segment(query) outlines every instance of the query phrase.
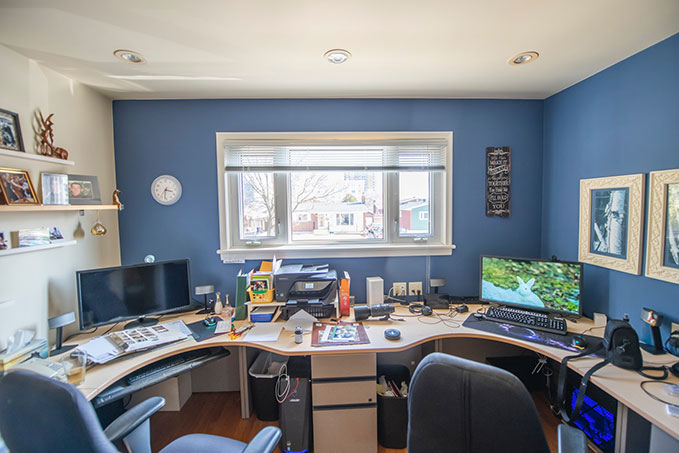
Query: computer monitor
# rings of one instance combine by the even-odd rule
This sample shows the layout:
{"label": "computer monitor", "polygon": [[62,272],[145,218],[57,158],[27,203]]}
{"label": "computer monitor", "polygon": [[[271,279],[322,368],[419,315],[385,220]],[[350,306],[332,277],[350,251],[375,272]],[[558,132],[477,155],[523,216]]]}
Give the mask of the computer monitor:
{"label": "computer monitor", "polygon": [[481,277],[480,300],[521,308],[544,312],[555,312],[578,316],[582,314],[581,299],[581,292],[583,268],[582,263],[576,262],[553,261],[489,256],[481,256]]}
{"label": "computer monitor", "polygon": [[126,328],[155,324],[158,319],[146,318],[147,316],[191,309],[189,265],[188,259],[81,271],[76,272],[78,296],[80,328],[85,329],[137,318],[138,322],[127,324]]}

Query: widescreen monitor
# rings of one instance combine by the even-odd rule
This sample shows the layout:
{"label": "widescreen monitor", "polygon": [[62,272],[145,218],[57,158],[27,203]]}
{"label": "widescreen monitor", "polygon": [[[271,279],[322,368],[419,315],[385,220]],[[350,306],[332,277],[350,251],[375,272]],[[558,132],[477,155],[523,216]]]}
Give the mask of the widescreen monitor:
{"label": "widescreen monitor", "polygon": [[143,318],[149,315],[159,314],[190,309],[191,303],[189,267],[188,259],[81,271],[77,271],[77,282],[80,324],[81,329],[89,328],[136,318]]}
{"label": "widescreen monitor", "polygon": [[581,289],[583,264],[578,262],[569,262],[487,256],[481,256],[481,278],[480,299],[485,302],[490,302],[537,311],[556,312],[578,316],[582,314],[581,299]]}

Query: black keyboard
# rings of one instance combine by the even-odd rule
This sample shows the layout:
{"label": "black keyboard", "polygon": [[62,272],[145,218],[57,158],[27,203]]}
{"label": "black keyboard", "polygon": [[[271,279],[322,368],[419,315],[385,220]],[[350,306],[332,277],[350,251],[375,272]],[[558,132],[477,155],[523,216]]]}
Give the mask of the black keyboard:
{"label": "black keyboard", "polygon": [[565,319],[550,317],[544,313],[529,311],[515,308],[505,307],[498,307],[491,306],[487,310],[485,315],[486,319],[534,329],[564,335],[567,333],[567,325]]}
{"label": "black keyboard", "polygon": [[128,385],[130,385],[138,381],[150,379],[166,371],[174,368],[178,366],[210,355],[210,349],[200,349],[198,350],[190,351],[182,354],[164,359],[147,366],[133,373],[125,378]]}

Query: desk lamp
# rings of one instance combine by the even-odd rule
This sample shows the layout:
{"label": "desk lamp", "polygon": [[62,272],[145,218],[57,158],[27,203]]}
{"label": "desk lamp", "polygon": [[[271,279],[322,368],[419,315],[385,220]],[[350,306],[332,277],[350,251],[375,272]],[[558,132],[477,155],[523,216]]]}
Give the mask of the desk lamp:
{"label": "desk lamp", "polygon": [[202,286],[195,286],[195,295],[197,296],[204,295],[204,308],[195,314],[209,314],[213,311],[209,308],[208,301],[208,295],[214,293],[214,285],[204,285]]}
{"label": "desk lamp", "polygon": [[76,347],[77,345],[62,346],[63,334],[63,327],[72,323],[75,322],[75,312],[70,312],[68,313],[53,317],[48,319],[48,325],[50,329],[56,329],[56,342],[55,349],[48,353],[50,357],[66,352]]}

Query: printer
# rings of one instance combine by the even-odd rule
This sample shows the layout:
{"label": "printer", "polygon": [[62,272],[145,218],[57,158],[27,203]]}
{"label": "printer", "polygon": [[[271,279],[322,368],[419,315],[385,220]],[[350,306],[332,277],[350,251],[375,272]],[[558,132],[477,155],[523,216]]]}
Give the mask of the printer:
{"label": "printer", "polygon": [[295,301],[300,302],[317,301],[323,303],[334,303],[336,298],[337,288],[337,273],[326,264],[318,265],[294,264],[281,265],[275,272],[274,277],[275,299],[280,302]]}

